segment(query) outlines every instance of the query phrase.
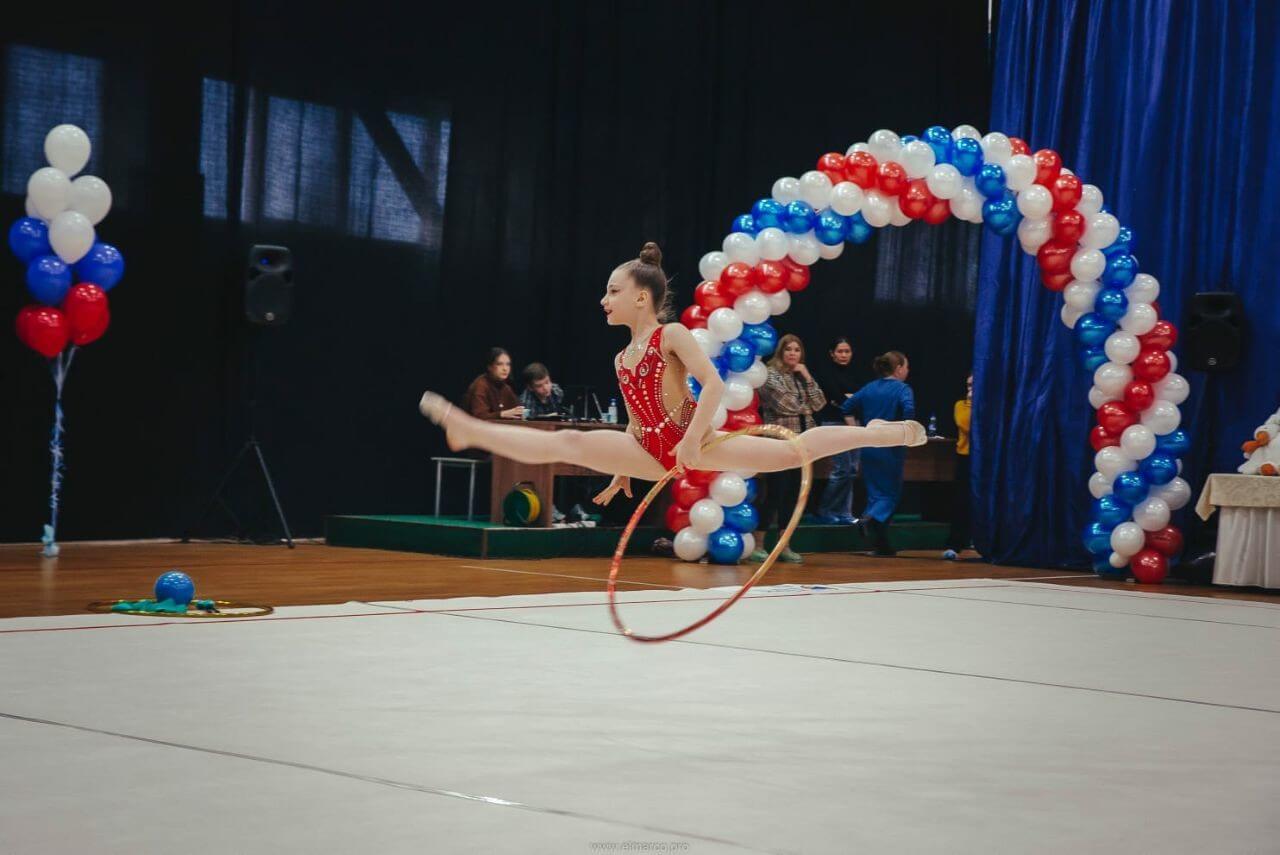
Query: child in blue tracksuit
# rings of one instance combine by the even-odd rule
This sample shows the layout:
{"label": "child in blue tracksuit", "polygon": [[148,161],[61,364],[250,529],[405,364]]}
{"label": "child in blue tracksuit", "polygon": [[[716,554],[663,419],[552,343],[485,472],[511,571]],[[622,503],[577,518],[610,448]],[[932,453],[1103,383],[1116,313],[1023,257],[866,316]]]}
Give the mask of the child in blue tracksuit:
{"label": "child in blue tracksuit", "polygon": [[[869,502],[862,518],[878,555],[893,555],[894,551],[888,539],[888,524],[901,496],[906,449],[902,447],[879,448],[869,447],[861,449],[861,468]],[[915,418],[914,394],[906,382],[909,371],[908,359],[901,352],[891,351],[876,358],[872,366],[879,378],[865,385],[840,406],[844,414],[856,416],[864,425],[875,419],[897,421]]]}

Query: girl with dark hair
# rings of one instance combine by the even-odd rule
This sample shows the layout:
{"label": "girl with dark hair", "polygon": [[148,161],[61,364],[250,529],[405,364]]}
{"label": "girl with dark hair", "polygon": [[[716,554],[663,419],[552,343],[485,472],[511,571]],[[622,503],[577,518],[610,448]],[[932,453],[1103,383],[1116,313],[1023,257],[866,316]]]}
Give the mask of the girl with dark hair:
{"label": "girl with dark hair", "polygon": [[518,419],[523,415],[523,408],[509,382],[512,364],[509,353],[501,347],[492,347],[489,352],[485,372],[473,380],[463,397],[463,407],[475,418],[493,420],[501,418]]}
{"label": "girl with dark hair", "polygon": [[[856,419],[843,413],[839,406],[854,394],[861,384],[859,373],[853,366],[851,341],[842,335],[833,341],[828,351],[829,361],[814,372],[828,403],[818,414],[818,423],[826,425],[857,424]],[[854,483],[858,473],[859,451],[851,450],[833,456],[831,472],[821,499],[818,513],[821,519],[828,524],[856,525],[857,520],[852,514]]]}

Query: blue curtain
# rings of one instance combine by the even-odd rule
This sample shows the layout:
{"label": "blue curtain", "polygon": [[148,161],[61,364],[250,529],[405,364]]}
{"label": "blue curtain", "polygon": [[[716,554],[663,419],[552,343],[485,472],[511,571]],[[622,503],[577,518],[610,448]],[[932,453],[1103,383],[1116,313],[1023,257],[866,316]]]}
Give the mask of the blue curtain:
{"label": "blue curtain", "polygon": [[[1022,137],[1035,149],[1054,148],[1083,180],[1101,187],[1108,208],[1133,231],[1141,269],[1159,279],[1161,313],[1181,328],[1189,295],[1209,289],[1239,292],[1246,308],[1248,336],[1243,368],[1210,378],[1183,368],[1193,394],[1182,406],[1184,425],[1195,441],[1184,472],[1197,496],[1207,471],[1233,471],[1240,461],[1239,444],[1276,408],[1280,382],[1280,159],[1274,143],[1280,139],[1280,30],[1274,1],[1090,0],[1004,0],[997,19],[991,129]],[[1040,286],[1034,263],[1016,244],[988,233],[983,240],[976,313],[974,443],[975,543],[994,562],[1050,567],[1087,562],[1079,537],[1088,511],[1087,482],[1094,456],[1086,438],[1094,416],[1085,398],[1092,380],[1075,355],[1071,332],[1058,320],[1062,297]],[[1184,524],[1190,508],[1176,518]]]}

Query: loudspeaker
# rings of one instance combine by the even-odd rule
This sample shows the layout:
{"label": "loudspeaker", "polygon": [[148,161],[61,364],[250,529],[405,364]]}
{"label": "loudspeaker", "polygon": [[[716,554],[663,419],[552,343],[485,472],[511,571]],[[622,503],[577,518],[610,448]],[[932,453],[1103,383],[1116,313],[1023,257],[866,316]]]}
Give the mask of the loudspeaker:
{"label": "loudspeaker", "polygon": [[245,287],[245,310],[247,319],[254,324],[274,326],[284,324],[290,318],[293,302],[293,273],[291,251],[286,247],[263,245],[255,245],[250,249]]}
{"label": "loudspeaker", "polygon": [[1202,292],[1191,295],[1186,322],[1182,331],[1183,357],[1188,368],[1203,371],[1225,371],[1237,367],[1241,357],[1244,343],[1244,313],[1241,298],[1235,292]]}

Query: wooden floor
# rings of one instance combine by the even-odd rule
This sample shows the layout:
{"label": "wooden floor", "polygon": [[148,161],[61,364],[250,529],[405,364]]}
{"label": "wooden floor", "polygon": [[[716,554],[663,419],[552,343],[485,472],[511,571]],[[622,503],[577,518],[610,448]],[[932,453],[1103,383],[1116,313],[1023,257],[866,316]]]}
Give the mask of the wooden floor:
{"label": "wooden floor", "polygon": [[[42,559],[36,545],[0,545],[0,617],[81,613],[92,600],[151,597],[154,578],[167,569],[182,569],[196,581],[197,596],[272,606],[604,590],[608,560],[597,558],[495,561],[301,544],[296,548],[215,543],[147,543],[65,544],[59,560]],[[1059,584],[1280,603],[1280,594],[1250,589],[1173,585],[1151,586],[1100,580],[1090,574],[991,566],[975,559],[958,562],[943,562],[936,553],[908,553],[890,559],[844,554],[807,554],[803,566],[778,564],[765,578],[765,583],[830,583],[989,578],[1025,579]],[[684,564],[657,558],[629,558],[623,568],[624,589],[713,588],[743,581],[753,569]]]}

